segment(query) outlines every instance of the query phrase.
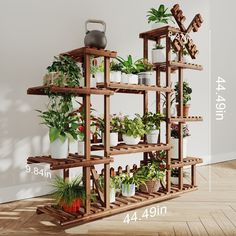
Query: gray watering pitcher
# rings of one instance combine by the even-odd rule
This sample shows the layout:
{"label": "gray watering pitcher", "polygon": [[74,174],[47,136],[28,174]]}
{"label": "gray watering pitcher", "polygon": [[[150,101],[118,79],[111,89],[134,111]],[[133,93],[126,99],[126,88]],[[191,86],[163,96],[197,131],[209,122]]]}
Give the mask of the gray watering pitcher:
{"label": "gray watering pitcher", "polygon": [[[85,21],[85,25],[86,35],[84,41],[85,46],[98,48],[99,49],[103,49],[105,48],[107,44],[107,40],[105,34],[106,29],[106,25],[104,21],[100,20],[91,20],[93,19]],[[99,24],[103,25],[103,31],[97,30],[93,30],[89,31],[88,28],[88,24],[91,23]]]}

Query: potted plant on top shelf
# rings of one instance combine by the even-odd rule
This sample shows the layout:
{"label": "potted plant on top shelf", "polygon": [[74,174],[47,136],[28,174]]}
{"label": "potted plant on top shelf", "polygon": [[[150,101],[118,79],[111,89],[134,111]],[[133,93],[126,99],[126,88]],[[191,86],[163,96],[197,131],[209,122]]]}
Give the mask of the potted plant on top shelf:
{"label": "potted plant on top shelf", "polygon": [[156,44],[152,50],[152,63],[161,63],[166,61],[165,55],[166,55],[165,47],[164,46],[160,44]]}
{"label": "potted plant on top shelf", "polygon": [[110,67],[110,81],[113,82],[120,83],[121,81],[121,75],[122,67],[121,63],[118,63],[113,60],[112,62],[111,60]]}
{"label": "potted plant on top shelf", "polygon": [[138,71],[138,83],[140,84],[149,85],[153,84],[151,82],[151,77],[153,69],[153,64],[149,63],[147,59],[140,59],[136,61],[135,64]]}
{"label": "potted plant on top shelf", "polygon": [[[189,106],[188,102],[191,101],[192,88],[189,85],[189,83],[184,81],[183,84],[183,117],[188,117],[189,113],[190,105]],[[179,83],[177,82],[174,89],[176,97],[176,100],[178,103],[179,99]],[[179,110],[179,104],[176,104],[177,114]]]}
{"label": "potted plant on top shelf", "polygon": [[121,82],[123,83],[134,84],[138,84],[138,76],[137,74],[138,72],[132,57],[130,54],[127,58],[127,60],[121,57],[117,57],[116,59],[121,63],[122,67],[122,72]]}
{"label": "potted plant on top shelf", "polygon": [[58,205],[63,208],[64,211],[72,213],[75,212],[79,211],[80,207],[82,203],[85,198],[85,190],[84,186],[80,185],[82,184],[82,180],[80,176],[78,176],[72,180],[65,179],[65,181],[61,176],[57,176],[52,184],[53,188],[53,195],[52,195]]}
{"label": "potted plant on top shelf", "polygon": [[172,13],[168,12],[168,8],[165,7],[165,5],[161,4],[158,9],[152,8],[146,13],[148,13],[147,15],[148,23],[152,23],[152,29],[153,29],[165,26],[169,24],[169,22],[175,23],[172,19]]}
{"label": "potted plant on top shelf", "polygon": [[142,136],[146,133],[144,124],[143,123],[141,117],[137,116],[133,119],[131,119],[126,116],[122,122],[122,126],[121,130],[123,139],[126,145],[137,145],[140,141]]}
{"label": "potted plant on top shelf", "polygon": [[[182,61],[182,62],[187,63],[191,63],[192,61],[192,59],[189,53],[186,48],[183,48],[183,52],[182,56],[183,54]],[[174,61],[179,61],[178,55],[173,49],[172,51],[175,56]]]}

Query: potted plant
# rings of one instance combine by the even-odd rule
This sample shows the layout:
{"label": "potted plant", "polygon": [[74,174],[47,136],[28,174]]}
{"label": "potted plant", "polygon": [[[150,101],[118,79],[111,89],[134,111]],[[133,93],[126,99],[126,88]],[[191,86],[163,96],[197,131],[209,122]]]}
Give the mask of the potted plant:
{"label": "potted plant", "polygon": [[152,27],[153,29],[165,26],[169,24],[169,22],[175,23],[172,19],[172,14],[168,12],[167,13],[168,8],[164,8],[166,7],[162,4],[161,4],[158,9],[152,8],[146,13],[148,13],[147,15],[148,23],[152,23]]}
{"label": "potted plant", "polygon": [[[192,90],[188,83],[188,82],[183,81],[183,115],[184,117],[188,117],[189,113],[190,104],[189,106],[188,102],[192,100],[191,99]],[[176,101],[179,101],[179,83],[177,82],[175,86],[175,89]],[[177,114],[179,110],[179,104],[176,104]]]}
{"label": "potted plant", "polygon": [[77,140],[77,136],[78,134],[77,130],[78,124],[78,117],[71,114],[70,110],[72,109],[71,97],[64,97],[50,96],[50,99],[47,111],[36,110],[41,114],[39,115],[43,120],[42,124],[45,124],[49,128],[50,150],[52,158],[60,159],[67,158],[68,154],[68,139],[72,139]]}
{"label": "potted plant", "polygon": [[110,81],[113,82],[120,83],[121,81],[121,75],[122,67],[121,63],[118,63],[113,60],[112,62],[111,60],[110,67]]}
{"label": "potted plant", "polygon": [[[111,147],[119,145],[118,144],[118,134],[120,131],[122,126],[120,116],[118,115],[114,114],[110,116],[110,145]],[[104,144],[104,138],[105,122],[103,117],[97,117],[96,120],[96,125],[98,128],[102,133],[102,138]]]}
{"label": "potted plant", "polygon": [[130,54],[127,58],[127,60],[121,57],[117,57],[116,59],[121,63],[122,67],[122,73],[123,71],[121,78],[121,82],[123,83],[134,84],[138,84],[138,76],[137,74],[138,72],[132,57]]}
{"label": "potted plant", "polygon": [[147,139],[147,143],[152,144],[156,144],[158,140],[158,138],[160,126],[161,120],[162,122],[164,117],[162,114],[158,113],[146,112],[142,118],[143,123],[145,126],[146,135]]}
{"label": "potted plant", "polygon": [[[171,112],[171,116],[174,117],[175,115],[175,107],[173,107],[173,105],[175,102],[175,97],[174,93],[171,93],[170,102]],[[164,93],[160,94],[163,96],[162,101],[163,101],[162,106],[162,111],[165,116],[166,114],[166,94],[162,94]]]}
{"label": "potted plant", "polygon": [[79,211],[80,207],[82,203],[85,198],[85,190],[84,186],[81,185],[82,181],[81,177],[79,176],[78,176],[72,180],[65,179],[57,175],[52,185],[54,189],[52,197],[53,196],[59,206],[62,207],[64,211],[73,213]]}
{"label": "potted plant", "polygon": [[[95,75],[96,83],[103,83],[104,81],[104,61],[101,61],[97,66],[97,72],[96,70]],[[97,60],[94,62],[97,63]]]}
{"label": "potted plant", "polygon": [[156,192],[158,191],[160,186],[160,182],[165,176],[165,172],[160,170],[159,163],[154,161],[150,163],[141,167],[137,172],[137,176],[145,181],[142,185],[141,183],[139,188],[142,192],[149,193]]}
{"label": "potted plant", "polygon": [[82,76],[80,67],[76,64],[78,63],[70,57],[66,56],[58,56],[60,57],[55,57],[55,59],[51,65],[47,67],[48,72],[49,73],[44,76],[44,85],[51,85],[62,86],[62,87],[66,86],[71,87],[75,87],[80,86],[80,80],[81,80],[83,76]]}
{"label": "potted plant", "polygon": [[[172,158],[174,159],[178,159],[178,153],[179,135],[179,125],[174,123],[171,126],[171,136],[172,154]],[[190,136],[189,130],[187,125],[184,125],[183,128],[183,158],[186,158],[187,156],[187,137]]]}
{"label": "potted plant", "polygon": [[[187,63],[191,63],[191,59],[190,55],[186,49],[185,47],[183,50],[183,55],[182,62]],[[179,61],[178,55],[173,49],[172,51],[175,56],[174,59],[175,61]]]}
{"label": "potted plant", "polygon": [[123,139],[126,145],[137,145],[140,141],[142,136],[146,133],[145,131],[145,127],[143,123],[141,118],[138,116],[137,116],[133,119],[131,119],[126,116],[122,122],[122,126],[121,130]]}
{"label": "potted plant", "polygon": [[[179,181],[179,172],[178,168],[172,168],[171,171],[171,183],[175,185],[178,185]],[[183,171],[183,175],[184,179],[188,180],[188,181],[190,180],[189,173],[185,171]]]}
{"label": "potted plant", "polygon": [[152,63],[161,63],[166,61],[166,58],[165,57],[166,53],[164,49],[165,48],[164,46],[160,44],[156,44],[152,50]]}
{"label": "potted plant", "polygon": [[135,64],[137,69],[139,73],[138,74],[138,83],[141,84],[148,85],[152,85],[151,81],[151,77],[153,69],[153,65],[150,63],[149,63],[147,59],[140,59],[135,62]]}

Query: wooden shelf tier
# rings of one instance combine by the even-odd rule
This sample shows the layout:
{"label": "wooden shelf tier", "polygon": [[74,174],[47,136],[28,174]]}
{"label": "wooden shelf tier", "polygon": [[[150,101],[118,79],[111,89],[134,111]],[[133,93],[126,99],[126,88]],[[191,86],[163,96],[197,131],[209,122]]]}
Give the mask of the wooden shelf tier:
{"label": "wooden shelf tier", "polygon": [[[110,152],[108,152],[108,155],[116,155],[127,154],[145,152],[159,151],[162,150],[169,150],[171,149],[171,145],[163,144],[152,144],[140,143],[137,145],[128,145],[121,143],[114,147],[110,147]],[[104,150],[104,146],[102,144],[100,145],[92,145],[91,148],[92,151],[97,151]]]}
{"label": "wooden shelf tier", "polygon": [[96,95],[112,95],[115,93],[112,91],[107,89],[89,88],[77,87],[73,88],[67,87],[62,87],[51,85],[53,86],[40,86],[28,88],[27,93],[27,94],[32,95],[47,95],[49,90],[50,93],[59,94],[74,94],[77,96],[81,96],[93,94]]}
{"label": "wooden shelf tier", "polygon": [[184,158],[183,161],[184,162],[182,162],[178,160],[172,159],[171,162],[170,168],[176,168],[185,166],[189,166],[198,164],[203,163],[203,160],[201,158],[191,157],[186,157],[188,158]]}
{"label": "wooden shelf tier", "polygon": [[189,116],[187,117],[171,117],[169,120],[169,122],[183,122],[183,123],[187,122],[202,121],[203,121],[203,118],[200,116]]}
{"label": "wooden shelf tier", "polygon": [[146,85],[140,85],[121,83],[110,82],[105,88],[105,83],[99,83],[98,86],[97,84],[98,88],[104,88],[109,89],[117,93],[129,93],[142,94],[146,91],[164,92],[172,92],[173,90],[172,88],[166,87],[160,87],[153,85],[148,86]]}
{"label": "wooden shelf tier", "polygon": [[[176,60],[168,62],[170,67],[171,67],[172,71],[175,70],[177,70],[179,68],[188,69],[199,70],[199,71],[203,70],[203,69],[202,65],[195,64],[191,63],[187,63],[179,61],[174,61]],[[159,67],[162,72],[166,71],[167,64],[165,63],[167,62],[164,62],[160,63],[154,63],[154,68],[155,68]]]}
{"label": "wooden shelf tier", "polygon": [[81,207],[80,211],[73,213],[69,213],[64,211],[56,206],[50,205],[37,208],[37,213],[40,214],[44,213],[51,216],[56,219],[58,224],[65,227],[74,225],[78,225],[98,219],[110,216],[130,210],[137,209],[137,208],[156,203],[165,200],[177,197],[183,193],[192,191],[197,189],[197,187],[187,184],[183,184],[183,190],[180,190],[177,185],[172,185],[171,190],[168,194],[161,190],[157,192],[149,194],[147,193],[136,192],[135,196],[131,197],[122,197],[124,196],[117,197],[115,202],[110,204],[108,208],[103,207],[101,203],[91,203],[90,214],[84,214],[84,209]]}
{"label": "wooden shelf tier", "polygon": [[27,163],[30,164],[41,163],[45,163],[50,164],[50,169],[53,170],[63,169],[77,167],[88,167],[100,164],[108,164],[114,161],[114,159],[110,157],[111,158],[107,158],[100,156],[92,155],[90,160],[88,160],[84,159],[84,156],[82,156],[75,154],[69,154],[68,158],[64,159],[54,159],[50,157],[52,156],[42,156],[30,157],[27,159]]}
{"label": "wooden shelf tier", "polygon": [[102,57],[115,58],[117,56],[117,52],[113,51],[88,47],[84,47],[76,49],[60,54],[62,55],[66,55],[72,58],[76,61],[81,62],[83,59],[85,55],[90,55],[96,57]]}

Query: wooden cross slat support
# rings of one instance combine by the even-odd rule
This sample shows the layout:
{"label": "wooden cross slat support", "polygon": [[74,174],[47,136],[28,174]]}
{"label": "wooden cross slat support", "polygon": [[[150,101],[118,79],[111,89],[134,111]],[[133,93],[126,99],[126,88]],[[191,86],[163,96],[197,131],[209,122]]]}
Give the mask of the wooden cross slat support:
{"label": "wooden cross slat support", "polygon": [[199,14],[197,14],[193,19],[186,31],[186,33],[190,33],[191,31],[195,32],[199,31],[198,30],[201,26],[203,22],[203,19],[201,15]]}
{"label": "wooden cross slat support", "polygon": [[94,167],[95,166],[91,167],[91,172],[93,179],[96,189],[97,192],[101,202],[104,204],[104,194],[103,190],[100,185],[98,181],[99,177],[99,176],[96,171]]}
{"label": "wooden cross slat support", "polygon": [[182,32],[186,32],[186,28],[185,28],[184,24],[183,24],[186,19],[187,18],[183,15],[183,11],[180,8],[179,4],[175,4],[171,10],[170,10],[177,23],[180,28],[180,29]]}

